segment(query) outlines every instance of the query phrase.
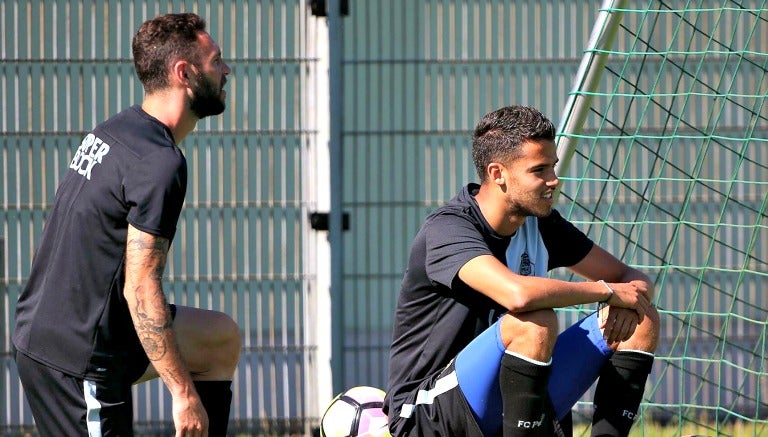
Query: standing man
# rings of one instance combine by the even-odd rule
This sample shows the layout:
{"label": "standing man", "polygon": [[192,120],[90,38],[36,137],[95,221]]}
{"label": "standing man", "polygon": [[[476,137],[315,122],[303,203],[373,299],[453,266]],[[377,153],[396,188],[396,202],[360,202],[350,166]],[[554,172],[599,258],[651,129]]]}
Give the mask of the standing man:
{"label": "standing man", "polygon": [[[598,377],[592,435],[626,437],[637,413],[658,340],[658,314],[652,305],[653,285],[647,276],[623,263],[598,246],[553,209],[553,195],[559,182],[554,170],[557,161],[554,124],[533,108],[512,106],[489,113],[478,123],[473,136],[473,158],[481,184],[468,183],[451,201],[428,216],[414,240],[396,308],[386,404],[392,436],[541,436],[564,435],[559,422]],[[602,308],[558,336],[558,321],[553,308],[601,302]],[[547,278],[548,270],[564,266],[590,281],[572,282]]]}
{"label": "standing man", "polygon": [[225,107],[225,86],[230,70],[200,16],[190,13],[163,15],[143,23],[132,41],[135,69],[145,91],[143,104],[131,106],[98,126],[83,139],[60,184],[32,264],[29,280],[18,302],[13,340],[19,374],[41,435],[133,436],[131,385],[160,376],[172,396],[176,436],[225,436],[232,396],[231,381],[239,358],[241,333],[233,320],[223,313],[168,304],[162,288],[162,276],[186,192],[187,164],[178,144],[195,128],[198,119],[222,113]]}

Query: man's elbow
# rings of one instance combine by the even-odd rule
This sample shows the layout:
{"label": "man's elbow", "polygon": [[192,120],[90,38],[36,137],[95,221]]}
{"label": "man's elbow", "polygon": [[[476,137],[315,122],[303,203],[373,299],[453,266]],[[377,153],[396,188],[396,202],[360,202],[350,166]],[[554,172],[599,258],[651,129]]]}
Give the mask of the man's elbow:
{"label": "man's elbow", "polygon": [[498,302],[502,305],[511,313],[520,313],[529,311],[533,309],[533,299],[525,291],[521,286],[514,284],[510,284],[505,290],[503,294],[502,302]]}

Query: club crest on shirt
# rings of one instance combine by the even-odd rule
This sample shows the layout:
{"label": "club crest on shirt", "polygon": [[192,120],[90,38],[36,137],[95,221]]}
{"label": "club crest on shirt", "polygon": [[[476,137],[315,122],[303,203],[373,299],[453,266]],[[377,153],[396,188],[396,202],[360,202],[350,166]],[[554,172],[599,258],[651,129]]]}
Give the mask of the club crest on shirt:
{"label": "club crest on shirt", "polygon": [[525,276],[531,276],[533,271],[533,265],[527,252],[523,252],[520,258],[519,274]]}

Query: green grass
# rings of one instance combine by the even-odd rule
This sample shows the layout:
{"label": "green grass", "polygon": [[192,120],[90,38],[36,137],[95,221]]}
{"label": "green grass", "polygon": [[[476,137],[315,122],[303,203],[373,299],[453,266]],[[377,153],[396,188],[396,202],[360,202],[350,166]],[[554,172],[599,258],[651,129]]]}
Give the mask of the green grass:
{"label": "green grass", "polygon": [[[630,433],[630,437],[682,437],[686,436],[709,437],[738,437],[761,436],[768,436],[768,423],[747,422],[741,421],[718,426],[714,424],[698,423],[671,424],[665,425],[647,421],[643,421],[635,424]],[[573,437],[580,436],[589,436],[591,426],[586,423],[578,423],[574,425]]]}

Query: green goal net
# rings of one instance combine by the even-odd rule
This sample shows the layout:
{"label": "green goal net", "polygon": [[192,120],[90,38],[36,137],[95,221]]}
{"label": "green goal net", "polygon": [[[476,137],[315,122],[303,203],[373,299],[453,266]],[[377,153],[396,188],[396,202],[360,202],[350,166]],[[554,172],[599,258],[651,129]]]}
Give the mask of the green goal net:
{"label": "green goal net", "polygon": [[[768,100],[768,1],[674,1],[605,2],[561,123],[558,139],[561,179],[560,210],[625,262],[649,273],[656,280],[656,303],[662,315],[661,341],[655,366],[646,388],[643,411],[633,432],[647,436],[661,422],[676,435],[692,434],[709,435],[768,435],[768,326]],[[592,414],[586,401],[577,406],[575,419]],[[565,312],[564,317],[574,317],[585,308]]]}

